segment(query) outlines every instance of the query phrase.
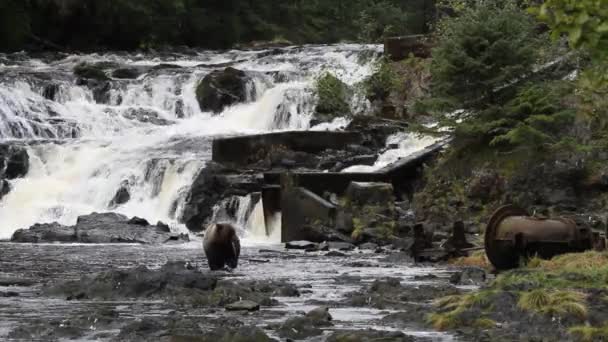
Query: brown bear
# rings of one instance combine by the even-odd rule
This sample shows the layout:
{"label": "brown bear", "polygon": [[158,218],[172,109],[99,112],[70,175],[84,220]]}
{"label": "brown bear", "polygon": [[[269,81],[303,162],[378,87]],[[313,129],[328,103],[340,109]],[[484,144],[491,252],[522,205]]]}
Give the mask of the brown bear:
{"label": "brown bear", "polygon": [[239,255],[240,255],[240,242],[234,226],[228,223],[216,223],[211,225],[206,229],[203,241],[203,245],[210,269],[214,271],[223,269],[226,265],[230,268],[233,269],[237,268]]}

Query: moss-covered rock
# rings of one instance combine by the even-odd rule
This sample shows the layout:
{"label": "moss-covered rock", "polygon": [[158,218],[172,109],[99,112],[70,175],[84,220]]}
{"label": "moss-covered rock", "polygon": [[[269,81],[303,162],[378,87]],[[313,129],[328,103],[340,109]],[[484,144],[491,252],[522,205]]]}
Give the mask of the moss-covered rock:
{"label": "moss-covered rock", "polygon": [[350,100],[352,93],[348,86],[333,74],[327,72],[317,78],[315,85],[315,91],[318,101],[315,110],[315,118],[320,122],[329,121],[336,117],[347,116],[351,115]]}

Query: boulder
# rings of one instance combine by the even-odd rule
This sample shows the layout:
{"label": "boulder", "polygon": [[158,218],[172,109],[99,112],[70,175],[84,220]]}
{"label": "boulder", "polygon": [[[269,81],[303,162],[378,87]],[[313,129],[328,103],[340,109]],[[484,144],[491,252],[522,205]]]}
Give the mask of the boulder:
{"label": "boulder", "polygon": [[30,243],[49,242],[63,242],[67,243],[72,242],[77,242],[77,236],[75,228],[61,225],[62,224],[56,223],[44,224],[36,224],[28,229],[17,230],[13,235],[11,239],[12,242]]}
{"label": "boulder", "polygon": [[481,268],[477,267],[467,267],[461,271],[453,274],[450,278],[450,282],[455,285],[478,285],[476,286],[482,285],[486,282],[487,274],[485,270]]}
{"label": "boulder", "polygon": [[108,205],[109,208],[115,208],[119,206],[128,202],[131,198],[130,191],[129,193],[128,187],[128,183],[123,183],[116,193],[115,195]]}
{"label": "boulder", "polygon": [[129,67],[123,67],[125,68],[120,68],[115,70],[111,73],[113,78],[122,79],[135,79],[137,78],[145,72],[141,68]]}
{"label": "boulder", "polygon": [[251,78],[243,71],[230,67],[220,71],[214,71],[207,75],[203,79],[196,88],[196,96],[201,110],[217,113],[221,113],[226,107],[246,101],[248,96],[247,84],[251,82]]}
{"label": "boulder", "polygon": [[302,250],[306,250],[317,249],[319,246],[319,244],[313,242],[307,241],[290,241],[285,244],[285,248],[287,249]]}
{"label": "boulder", "polygon": [[85,63],[81,63],[75,67],[73,71],[75,75],[81,78],[86,79],[101,81],[105,81],[110,80],[105,73],[102,68],[95,65],[90,65]]}
{"label": "boulder", "polygon": [[29,156],[26,149],[20,146],[16,146],[7,144],[0,144],[0,179],[13,179],[25,176],[29,170]]}
{"label": "boulder", "polygon": [[170,233],[165,225],[159,226],[149,225],[146,220],[138,218],[129,219],[123,215],[112,213],[95,213],[79,217],[75,226],[64,226],[57,223],[45,224],[37,224],[28,229],[22,229],[15,232],[12,237],[11,241],[24,243],[55,242],[105,243],[136,243],[147,244],[180,243],[189,241],[188,235]]}
{"label": "boulder", "polygon": [[109,271],[85,276],[78,280],[59,283],[45,290],[48,294],[64,296],[69,299],[92,299],[115,300],[134,298],[167,298],[173,296],[187,296],[198,291],[204,292],[213,291],[219,283],[217,277],[211,274],[202,272],[183,262],[169,262],[159,269],[151,270],[144,266],[127,269],[113,269]]}
{"label": "boulder", "polygon": [[246,311],[251,312],[260,310],[260,305],[257,303],[252,301],[246,300],[242,300],[237,302],[226,305],[225,308],[228,311]]}
{"label": "boulder", "polygon": [[5,180],[4,179],[0,179],[0,200],[6,195],[10,192],[11,188],[9,183]]}
{"label": "boulder", "polygon": [[321,307],[314,309],[307,313],[306,316],[314,321],[319,322],[329,322],[333,319],[330,313],[329,312],[329,308],[327,307]]}

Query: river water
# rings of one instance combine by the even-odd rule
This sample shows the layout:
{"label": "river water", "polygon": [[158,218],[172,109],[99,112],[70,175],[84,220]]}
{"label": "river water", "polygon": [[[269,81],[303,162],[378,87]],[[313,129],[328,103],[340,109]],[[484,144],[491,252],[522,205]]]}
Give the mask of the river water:
{"label": "river water", "polygon": [[[211,157],[211,141],[214,137],[286,130],[339,129],[349,122],[344,118],[316,127],[310,125],[316,99],[313,90],[315,78],[326,70],[354,87],[372,73],[382,47],[373,45],[334,45],[284,48],[280,50],[141,54],[117,53],[61,56],[52,58],[34,58],[26,55],[0,56],[0,141],[25,145],[30,156],[30,170],[24,178],[11,181],[12,191],[0,201],[0,240],[9,239],[14,231],[37,223],[56,222],[72,226],[79,215],[110,211],[169,223],[173,231],[185,231],[179,217],[193,178]],[[71,302],[39,296],[40,286],[49,281],[72,279],[111,267],[125,268],[140,265],[156,268],[170,260],[190,261],[195,265],[205,268],[200,241],[183,246],[95,245],[40,245],[0,243],[0,277],[22,277],[36,279],[33,286],[0,288],[0,292],[9,290],[20,293],[16,298],[0,298],[0,340],[14,327],[29,320],[58,318],[89,311],[97,305],[116,307],[125,317],[134,318],[164,312],[163,303],[119,303]],[[294,258],[270,257],[263,263],[249,261],[259,257],[261,247],[282,251],[277,233],[267,237],[261,226],[261,208],[257,205],[252,214],[243,211],[237,219],[244,228],[244,261],[235,276],[244,278],[287,279],[294,283],[312,285],[310,293],[297,299],[283,299],[279,311],[289,314],[308,309],[310,300],[338,301],[348,292],[358,289],[362,285],[337,285],[334,280],[340,274],[359,275],[364,283],[386,276],[394,276],[410,283],[415,275],[445,272],[441,270],[419,267],[399,267],[381,262],[375,253],[365,253],[336,261],[317,254],[298,255]],[[208,73],[221,68],[228,62],[252,76],[248,102],[228,108],[219,115],[201,111],[195,97],[196,84]],[[111,79],[111,87],[102,101],[86,86],[77,84],[72,69],[81,62],[107,64],[111,69],[121,66],[143,68],[147,71],[135,80]],[[392,136],[387,143],[392,146],[372,167],[355,167],[351,170],[379,169],[404,156],[432,143],[433,139],[417,138],[410,134]],[[374,327],[383,314],[375,310],[342,307],[332,312],[339,326]],[[118,189],[127,184],[132,200],[115,208],[109,206]],[[350,104],[354,113],[365,112],[370,104],[356,92]],[[438,340],[451,340],[450,336],[423,331],[407,331],[411,334]],[[353,260],[377,263],[378,267],[348,267]],[[50,87],[56,90],[52,100],[43,97]]]}

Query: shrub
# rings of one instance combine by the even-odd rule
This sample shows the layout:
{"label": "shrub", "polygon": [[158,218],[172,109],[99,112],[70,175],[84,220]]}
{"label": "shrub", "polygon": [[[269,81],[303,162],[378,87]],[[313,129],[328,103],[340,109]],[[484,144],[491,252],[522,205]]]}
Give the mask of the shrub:
{"label": "shrub", "polygon": [[484,1],[463,11],[460,16],[446,19],[441,23],[442,30],[437,46],[433,51],[433,62],[431,70],[433,78],[433,87],[437,96],[454,97],[464,103],[490,97],[495,90],[531,71],[537,56],[536,39],[534,30],[535,24],[533,18],[524,11],[515,6],[501,5],[491,1]]}
{"label": "shrub", "polygon": [[383,100],[387,99],[390,94],[397,86],[398,80],[393,70],[392,70],[390,62],[386,59],[380,59],[376,65],[375,72],[365,80],[363,85],[366,97],[369,101]]}
{"label": "shrub", "polygon": [[347,85],[331,73],[326,72],[317,79],[315,83],[315,92],[318,98],[318,102],[316,108],[316,112],[319,114],[335,116],[350,114],[349,97],[350,99],[349,89]]}

